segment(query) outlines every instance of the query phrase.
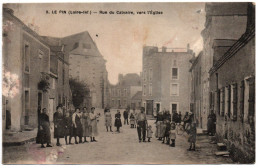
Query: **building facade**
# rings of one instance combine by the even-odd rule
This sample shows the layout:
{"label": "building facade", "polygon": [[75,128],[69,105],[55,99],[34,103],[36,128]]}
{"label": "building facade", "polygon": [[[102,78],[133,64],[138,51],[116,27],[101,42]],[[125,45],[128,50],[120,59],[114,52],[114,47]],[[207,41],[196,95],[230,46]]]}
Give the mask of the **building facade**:
{"label": "building facade", "polygon": [[185,112],[190,110],[190,83],[189,85],[190,77],[189,71],[190,65],[189,61],[192,57],[193,53],[189,48],[188,44],[187,48],[179,49],[170,49],[170,52],[165,46],[159,51],[158,47],[154,47],[146,46],[143,49],[143,60],[142,85],[143,89],[142,104],[145,108],[148,115],[152,115],[154,110],[158,112],[164,110],[169,110],[172,114],[172,111],[178,111]]}
{"label": "building facade", "polygon": [[13,15],[13,11],[8,8],[3,8],[3,23],[4,25],[3,34],[3,97],[2,108],[3,122],[3,132],[10,130],[11,131],[18,131],[30,128],[36,128],[38,125],[38,108],[48,108],[48,103],[49,93],[39,88],[39,83],[42,81],[48,81],[50,69],[50,49],[47,43],[34,31],[27,26],[16,17]]}
{"label": "building facade", "polygon": [[64,49],[65,57],[68,56],[69,60],[69,76],[78,80],[85,82],[88,86],[90,90],[90,98],[92,106],[96,107],[101,108],[108,106],[108,73],[106,69],[106,61],[100,53],[95,43],[87,31],[84,32],[65,37],[61,39],[61,43],[65,45]]}
{"label": "building facade", "polygon": [[201,57],[201,68],[202,66],[201,72],[202,92],[201,99],[202,97],[201,110],[201,114],[202,120],[201,118],[202,123],[200,123],[203,129],[207,129],[207,118],[209,114],[210,108],[210,103],[209,105],[210,99],[209,88],[210,84],[209,77],[210,79],[209,72],[210,68],[212,67],[214,62],[213,57],[214,53],[213,44],[218,40],[226,39],[233,40],[237,40],[246,29],[247,15],[247,3],[206,3],[205,7],[206,17],[205,27],[201,34],[203,38],[203,53]]}
{"label": "building facade", "polygon": [[[217,130],[216,134],[218,142],[224,142],[227,146],[230,152],[232,159],[241,163],[255,163],[255,11],[255,6],[250,3],[246,4],[248,10],[247,15],[247,22],[242,26],[246,26],[246,29],[235,42],[228,39],[219,41],[214,44],[214,65],[210,70],[210,108],[216,112],[217,120]],[[225,28],[232,31],[233,26]]]}
{"label": "building facade", "polygon": [[191,80],[190,84],[191,90],[190,98],[191,102],[190,106],[191,110],[194,114],[196,122],[198,123],[198,127],[201,128],[204,122],[208,122],[202,117],[206,114],[202,114],[203,111],[201,110],[202,106],[202,91],[201,72],[201,68],[202,70],[201,63],[201,58],[203,53],[201,51],[196,58],[195,56],[189,61],[192,63],[191,67],[189,71],[191,76]]}
{"label": "building facade", "polygon": [[140,75],[133,73],[129,74],[125,74],[127,75],[119,74],[118,77],[118,83],[115,85],[111,85],[110,88],[110,107],[113,108],[125,108],[129,107],[133,109],[136,106],[131,103],[132,96],[133,97],[138,91],[142,91],[141,83],[141,79]]}

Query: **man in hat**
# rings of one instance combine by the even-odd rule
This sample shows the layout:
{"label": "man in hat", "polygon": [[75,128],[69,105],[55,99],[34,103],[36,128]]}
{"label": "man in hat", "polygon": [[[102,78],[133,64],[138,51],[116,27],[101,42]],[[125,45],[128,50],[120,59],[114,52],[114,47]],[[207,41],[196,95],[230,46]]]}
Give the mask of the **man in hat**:
{"label": "man in hat", "polygon": [[137,116],[137,128],[139,140],[140,143],[143,138],[143,142],[146,142],[146,133],[147,123],[146,114],[144,112],[145,110],[143,106],[141,109],[141,111]]}

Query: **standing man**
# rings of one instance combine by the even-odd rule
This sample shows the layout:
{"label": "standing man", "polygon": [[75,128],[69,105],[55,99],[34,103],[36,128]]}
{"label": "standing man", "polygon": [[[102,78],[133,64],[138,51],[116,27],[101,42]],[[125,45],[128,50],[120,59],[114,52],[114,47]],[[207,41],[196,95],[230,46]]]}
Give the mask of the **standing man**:
{"label": "standing man", "polygon": [[144,112],[144,107],[141,107],[141,111],[137,116],[137,128],[139,141],[140,143],[143,138],[143,142],[146,142],[146,133],[147,123],[146,114]]}
{"label": "standing man", "polygon": [[123,114],[124,118],[124,124],[125,126],[127,122],[127,125],[129,125],[128,118],[128,109],[126,109]]}
{"label": "standing man", "polygon": [[63,115],[62,108],[61,106],[57,106],[57,109],[56,107],[57,112],[54,113],[54,118],[53,116],[54,124],[54,138],[57,138],[57,142],[56,144],[57,146],[61,146],[60,141],[59,143],[59,138],[64,138],[64,127],[65,129],[64,124],[64,119]]}

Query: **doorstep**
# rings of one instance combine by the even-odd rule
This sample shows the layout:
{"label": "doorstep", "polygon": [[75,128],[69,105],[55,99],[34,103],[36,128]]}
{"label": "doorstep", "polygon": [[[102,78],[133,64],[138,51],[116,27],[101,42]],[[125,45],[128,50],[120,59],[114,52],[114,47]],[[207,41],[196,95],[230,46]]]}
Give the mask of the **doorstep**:
{"label": "doorstep", "polygon": [[9,132],[3,133],[3,145],[4,147],[9,146],[17,146],[25,144],[29,142],[35,141],[36,139],[37,133],[37,129],[34,129],[30,131],[13,132]]}

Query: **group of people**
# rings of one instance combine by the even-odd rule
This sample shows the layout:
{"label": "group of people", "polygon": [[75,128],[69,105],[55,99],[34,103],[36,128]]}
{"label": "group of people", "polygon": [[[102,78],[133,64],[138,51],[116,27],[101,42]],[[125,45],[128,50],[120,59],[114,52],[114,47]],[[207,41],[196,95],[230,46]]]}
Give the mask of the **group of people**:
{"label": "group of people", "polygon": [[177,113],[177,111],[173,111],[173,112],[172,116],[169,111],[165,110],[158,113],[156,119],[156,133],[155,135],[158,140],[161,140],[163,144],[167,144],[171,146],[171,147],[175,147],[176,133],[176,126],[182,124],[185,129],[185,130],[189,136],[188,141],[190,144],[189,151],[194,150],[195,150],[196,136],[196,123],[194,122],[194,118],[192,113],[186,112],[186,113],[182,120],[182,116],[181,112]]}
{"label": "group of people", "polygon": [[[98,142],[95,138],[98,134],[97,124],[100,116],[100,114],[95,114],[95,107],[92,107],[90,113],[85,106],[84,108],[83,106],[82,112],[80,108],[76,108],[74,112],[70,113],[71,112],[63,112],[62,106],[58,105],[56,109],[57,110],[54,114],[53,118],[54,126],[54,136],[57,140],[56,146],[61,146],[60,142],[60,138],[65,138],[66,145],[71,144],[71,140],[73,136],[75,140],[75,144],[87,142],[87,137],[90,137],[90,141],[93,142]],[[38,131],[37,138],[38,143],[40,143],[42,148],[45,148],[44,144],[47,143],[46,147],[52,147],[51,144],[51,136],[49,116],[48,117],[46,108],[44,108],[39,116],[39,127]],[[82,139],[84,136],[84,142]],[[68,142],[68,138],[69,136],[69,140]],[[77,141],[77,137],[79,138]]]}

